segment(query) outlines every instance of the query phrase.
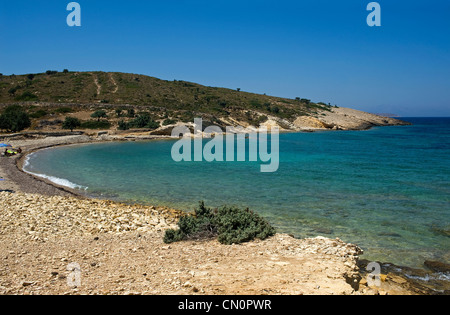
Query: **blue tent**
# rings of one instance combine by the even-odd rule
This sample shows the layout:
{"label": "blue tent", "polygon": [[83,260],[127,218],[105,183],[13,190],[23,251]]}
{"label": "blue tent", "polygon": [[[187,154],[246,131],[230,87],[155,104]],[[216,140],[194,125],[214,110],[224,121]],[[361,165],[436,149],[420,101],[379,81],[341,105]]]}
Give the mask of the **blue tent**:
{"label": "blue tent", "polygon": [[7,144],[1,143],[0,144],[0,148],[9,147],[10,147],[12,146]]}

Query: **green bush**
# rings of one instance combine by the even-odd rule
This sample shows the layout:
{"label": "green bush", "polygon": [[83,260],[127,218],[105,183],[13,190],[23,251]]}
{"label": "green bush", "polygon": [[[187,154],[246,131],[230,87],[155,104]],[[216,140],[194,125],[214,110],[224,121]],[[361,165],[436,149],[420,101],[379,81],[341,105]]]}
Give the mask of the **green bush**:
{"label": "green bush", "polygon": [[164,242],[167,244],[175,242],[183,241],[185,239],[185,235],[180,231],[182,230],[176,230],[170,229],[165,231]]}
{"label": "green bush", "polygon": [[111,123],[108,121],[104,121],[88,121],[82,122],[80,127],[83,129],[108,129],[111,127]]}
{"label": "green bush", "polygon": [[69,113],[73,112],[73,109],[68,107],[62,107],[55,110],[56,113],[66,114],[64,113]]}
{"label": "green bush", "polygon": [[263,218],[248,209],[242,209],[234,207],[224,207],[217,209],[206,208],[203,202],[201,202],[198,209],[196,209],[193,215],[186,215],[181,217],[178,223],[179,230],[170,229],[166,231],[164,238],[164,243],[171,243],[191,239],[200,239],[216,237],[223,244],[229,245],[234,243],[237,244],[250,241],[256,239],[265,239],[275,234],[275,229]]}
{"label": "green bush", "polygon": [[136,128],[143,128],[156,129],[160,127],[160,123],[153,120],[148,114],[144,113],[143,114],[139,114],[136,118],[129,123],[129,126]]}
{"label": "green bush", "polygon": [[63,123],[62,128],[65,129],[69,129],[72,131],[76,128],[81,126],[81,122],[78,118],[70,117],[66,117],[64,122]]}
{"label": "green bush", "polygon": [[128,109],[127,112],[127,117],[132,118],[136,117],[135,116],[135,111],[132,107],[131,109]]}
{"label": "green bush", "polygon": [[261,239],[263,240],[275,234],[275,230],[267,221],[248,209],[240,210],[242,209],[231,207],[225,207],[219,209],[215,219],[218,227],[218,241],[224,244],[229,244],[247,242],[256,239]]}
{"label": "green bush", "polygon": [[0,116],[0,129],[6,130],[12,132],[16,132],[21,131],[31,126],[31,122],[29,116],[21,106],[13,105],[8,106]]}
{"label": "green bush", "polygon": [[24,93],[20,95],[15,98],[16,101],[37,101],[38,99],[38,97],[32,93],[28,91],[25,91]]}
{"label": "green bush", "polygon": [[107,118],[107,114],[106,111],[102,110],[98,110],[94,112],[91,116],[93,118],[97,118],[98,123],[100,120],[100,118]]}
{"label": "green bush", "polygon": [[123,120],[120,120],[118,123],[118,130],[128,130],[130,128],[128,123]]}
{"label": "green bush", "polygon": [[167,118],[167,120],[166,118],[163,122],[163,126],[172,125],[177,123],[177,120],[175,120]]}
{"label": "green bush", "polygon": [[11,87],[8,91],[9,94],[14,95],[16,92],[20,87],[16,87],[18,86],[12,88]]}
{"label": "green bush", "polygon": [[119,108],[115,109],[116,116],[118,117],[122,117],[123,115],[123,110],[122,108]]}
{"label": "green bush", "polygon": [[38,110],[34,112],[29,115],[32,118],[41,118],[49,114],[48,113],[46,110],[41,109],[39,110]]}

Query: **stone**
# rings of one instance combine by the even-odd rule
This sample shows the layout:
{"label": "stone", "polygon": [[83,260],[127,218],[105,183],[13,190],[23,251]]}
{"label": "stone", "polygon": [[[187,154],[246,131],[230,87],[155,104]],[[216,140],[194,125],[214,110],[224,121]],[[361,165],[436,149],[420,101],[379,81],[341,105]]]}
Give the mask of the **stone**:
{"label": "stone", "polygon": [[424,265],[428,268],[436,272],[450,272],[450,264],[447,264],[442,262],[436,261],[430,261],[428,260],[424,262]]}
{"label": "stone", "polygon": [[23,287],[27,287],[33,285],[34,283],[35,282],[27,281],[23,281],[22,284]]}

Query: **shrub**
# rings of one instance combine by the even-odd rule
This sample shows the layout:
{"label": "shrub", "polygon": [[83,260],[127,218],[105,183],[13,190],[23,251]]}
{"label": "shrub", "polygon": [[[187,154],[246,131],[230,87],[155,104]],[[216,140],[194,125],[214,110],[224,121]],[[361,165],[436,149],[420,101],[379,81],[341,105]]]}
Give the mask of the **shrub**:
{"label": "shrub", "polygon": [[21,106],[14,105],[8,106],[0,116],[0,129],[7,130],[13,132],[17,132],[25,129],[31,126],[31,122],[28,115]]}
{"label": "shrub", "polygon": [[262,240],[274,235],[276,230],[266,221],[255,213],[249,210],[248,208],[243,210],[233,207],[224,207],[219,209],[215,219],[218,227],[218,241],[224,244],[229,244],[247,242],[256,238]]}
{"label": "shrub", "polygon": [[66,114],[64,113],[69,113],[73,112],[73,109],[68,107],[62,107],[55,110],[56,113]]}
{"label": "shrub", "polygon": [[301,102],[302,102],[308,105],[309,104],[311,103],[311,100],[303,98],[302,97]]}
{"label": "shrub", "polygon": [[28,91],[25,91],[24,93],[16,97],[15,100],[20,101],[34,101],[38,100],[38,97],[32,93]]}
{"label": "shrub", "polygon": [[67,74],[65,73],[69,73],[69,70],[68,69],[64,69],[63,72],[63,73]]}
{"label": "shrub", "polygon": [[182,122],[186,123],[193,122],[196,116],[193,112],[189,111],[185,111],[187,112],[182,112],[178,117]]}
{"label": "shrub", "polygon": [[258,126],[259,126],[264,123],[268,120],[268,117],[264,115],[260,116],[255,120],[255,125]]}
{"label": "shrub", "polygon": [[56,74],[59,72],[57,71],[51,70],[47,70],[46,73],[47,75],[51,75]]}
{"label": "shrub", "polygon": [[107,115],[105,111],[103,110],[98,110],[94,112],[91,116],[93,118],[97,118],[98,123],[100,120],[100,118],[107,118]]}
{"label": "shrub", "polygon": [[66,117],[64,122],[63,123],[62,128],[65,129],[69,129],[73,132],[74,129],[81,126],[81,122],[78,118],[70,117]]}
{"label": "shrub", "polygon": [[123,113],[123,109],[119,108],[115,110],[115,112],[117,116],[118,117],[122,117]]}
{"label": "shrub", "polygon": [[250,101],[250,105],[253,107],[257,108],[261,108],[262,104],[261,103],[258,99],[253,99]]}
{"label": "shrub", "polygon": [[160,126],[159,122],[154,121],[150,116],[150,115],[143,113],[144,114],[139,114],[138,117],[137,117],[129,123],[130,125],[131,126],[137,128],[143,128],[156,129],[160,127]]}
{"label": "shrub", "polygon": [[280,110],[278,106],[271,106],[269,109],[270,112],[277,114],[281,111]]}
{"label": "shrub", "polygon": [[127,117],[132,118],[136,117],[135,116],[135,111],[132,107],[131,109],[128,109],[127,112]]}
{"label": "shrub", "polygon": [[134,119],[131,123],[134,127],[139,128],[144,128],[150,121],[150,117],[147,115],[142,115],[142,114],[140,115]]}
{"label": "shrub", "polygon": [[175,242],[183,241],[185,237],[185,235],[180,231],[182,230],[178,230],[168,229],[170,230],[166,230],[164,237],[164,242],[167,244]]}
{"label": "shrub", "polygon": [[129,124],[123,120],[120,120],[118,123],[118,130],[128,130],[129,128]]}
{"label": "shrub", "polygon": [[167,119],[164,120],[163,123],[164,126],[176,124],[177,122],[177,120],[175,120],[167,118]]}
{"label": "shrub", "polygon": [[30,114],[29,117],[34,118],[41,118],[49,114],[48,113],[48,112],[42,109],[40,109],[35,112]]}
{"label": "shrub", "polygon": [[200,202],[199,208],[195,210],[194,215],[186,215],[181,217],[178,223],[179,230],[170,229],[166,231],[164,238],[164,243],[171,243],[191,239],[200,239],[216,237],[223,244],[229,245],[235,243],[237,244],[250,241],[257,238],[262,240],[274,235],[275,230],[267,221],[248,209],[242,209],[234,207],[224,207],[217,209],[206,208],[203,202]]}
{"label": "shrub", "polygon": [[108,129],[111,127],[111,123],[108,121],[84,121],[86,122],[82,122],[80,127],[83,129]]}

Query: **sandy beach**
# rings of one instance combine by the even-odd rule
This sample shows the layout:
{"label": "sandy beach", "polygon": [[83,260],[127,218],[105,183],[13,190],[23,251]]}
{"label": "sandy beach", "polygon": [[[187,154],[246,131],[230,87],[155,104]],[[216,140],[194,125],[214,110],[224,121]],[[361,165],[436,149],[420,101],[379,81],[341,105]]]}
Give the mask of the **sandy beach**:
{"label": "sandy beach", "polygon": [[[5,180],[0,182],[0,294],[217,294],[271,294],[296,295],[425,294],[431,293],[426,288],[415,285],[404,277],[392,274],[382,274],[380,286],[368,286],[360,259],[362,251],[357,245],[348,244],[340,240],[321,237],[305,239],[296,239],[289,235],[279,234],[267,240],[229,246],[221,244],[215,240],[182,242],[169,245],[163,243],[163,236],[166,229],[175,227],[180,211],[163,207],[128,205],[110,201],[89,199],[65,188],[58,187],[21,171],[21,166],[27,153],[46,147],[107,140],[101,137],[76,136],[46,137],[32,140],[19,137],[5,140],[14,146],[23,148],[23,155],[10,158],[0,157],[0,174]],[[74,262],[79,267],[81,282],[74,286],[69,282]]]}

